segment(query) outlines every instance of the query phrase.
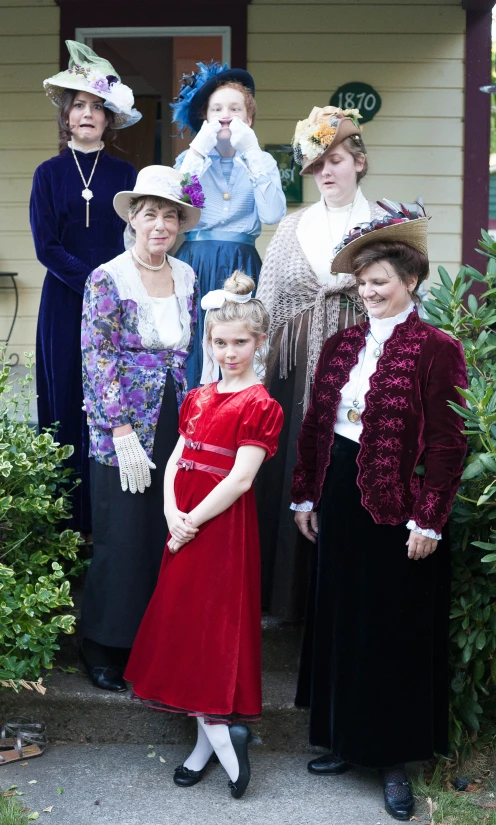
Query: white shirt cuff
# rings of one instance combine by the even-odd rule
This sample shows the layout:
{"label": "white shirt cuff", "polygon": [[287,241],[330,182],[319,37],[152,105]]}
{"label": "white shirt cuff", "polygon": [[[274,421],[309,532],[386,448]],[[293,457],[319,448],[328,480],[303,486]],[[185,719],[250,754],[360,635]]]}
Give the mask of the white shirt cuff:
{"label": "white shirt cuff", "polygon": [[424,536],[438,541],[442,539],[442,535],[437,533],[431,529],[423,529],[417,526],[415,520],[411,520],[406,524],[407,529],[411,530]]}
{"label": "white shirt cuff", "polygon": [[313,510],[313,502],[309,501],[305,501],[299,504],[291,503],[290,510],[301,512],[309,512]]}

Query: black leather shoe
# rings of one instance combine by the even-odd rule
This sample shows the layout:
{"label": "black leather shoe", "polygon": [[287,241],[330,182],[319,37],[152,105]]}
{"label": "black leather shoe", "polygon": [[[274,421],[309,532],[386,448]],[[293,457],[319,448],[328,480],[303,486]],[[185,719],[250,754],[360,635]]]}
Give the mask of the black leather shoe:
{"label": "black leather shoe", "polygon": [[239,775],[236,782],[229,781],[228,785],[230,789],[233,798],[238,799],[242,797],[248,786],[251,776],[251,772],[248,754],[248,745],[253,739],[251,732],[247,726],[238,724],[230,726],[229,731],[230,736],[239,764]]}
{"label": "black leather shoe", "polygon": [[394,818],[398,820],[410,820],[414,809],[414,798],[412,794],[410,784],[405,774],[403,774],[405,778],[401,781],[398,777],[388,778],[388,772],[380,772],[383,785],[385,805],[386,811]]}
{"label": "black leather shoe", "polygon": [[116,692],[123,692],[127,690],[127,686],[122,676],[122,670],[114,665],[104,666],[92,666],[84,654],[82,647],[80,645],[79,652],[79,657],[87,672],[94,686],[104,690]]}
{"label": "black leather shoe", "polygon": [[327,753],[310,761],[307,766],[308,771],[313,774],[320,775],[336,775],[344,773],[351,768],[350,764],[334,757],[332,753]]}
{"label": "black leather shoe", "polygon": [[201,781],[205,772],[208,762],[207,763],[202,770],[196,771],[187,768],[183,765],[176,767],[174,773],[173,780],[175,784],[181,787],[189,787],[195,785]]}

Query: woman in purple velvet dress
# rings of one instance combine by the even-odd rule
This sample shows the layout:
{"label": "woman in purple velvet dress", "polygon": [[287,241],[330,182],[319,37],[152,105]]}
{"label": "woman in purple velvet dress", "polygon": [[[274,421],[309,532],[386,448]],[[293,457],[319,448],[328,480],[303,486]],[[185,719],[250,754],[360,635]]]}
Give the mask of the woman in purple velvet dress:
{"label": "woman in purple velvet dress", "polygon": [[37,258],[47,269],[42,291],[37,333],[36,366],[39,430],[57,425],[57,439],[63,444],[72,444],[75,452],[69,462],[82,483],[73,493],[73,528],[88,534],[91,530],[88,458],[88,429],[84,412],[81,370],[81,320],[83,292],[87,276],[98,265],[124,251],[123,235],[125,224],[114,211],[111,201],[118,190],[133,189],[137,174],[132,164],[106,154],[103,141],[112,139],[115,130],[132,125],[142,116],[133,108],[134,99],[131,90],[120,81],[110,63],[97,57],[90,48],[72,41],[66,41],[71,57],[68,69],[43,82],[47,94],[57,107],[61,154],[41,164],[35,172],[30,207],[30,218]]}

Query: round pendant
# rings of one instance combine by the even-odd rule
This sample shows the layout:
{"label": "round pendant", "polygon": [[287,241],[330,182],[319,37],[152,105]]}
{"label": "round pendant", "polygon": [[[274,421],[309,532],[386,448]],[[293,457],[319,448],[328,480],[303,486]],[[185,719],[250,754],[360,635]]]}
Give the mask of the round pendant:
{"label": "round pendant", "polygon": [[359,410],[355,408],[352,408],[348,410],[347,415],[348,420],[352,423],[358,423],[360,420],[360,414]]}
{"label": "round pendant", "polygon": [[378,359],[381,355],[382,354],[382,350],[381,346],[378,346],[373,352],[374,357]]}
{"label": "round pendant", "polygon": [[230,198],[231,197],[229,192],[224,192],[222,197],[223,197],[224,200],[229,200]]}
{"label": "round pendant", "polygon": [[85,200],[89,202],[93,197],[93,193],[90,189],[86,187],[82,192],[82,196]]}

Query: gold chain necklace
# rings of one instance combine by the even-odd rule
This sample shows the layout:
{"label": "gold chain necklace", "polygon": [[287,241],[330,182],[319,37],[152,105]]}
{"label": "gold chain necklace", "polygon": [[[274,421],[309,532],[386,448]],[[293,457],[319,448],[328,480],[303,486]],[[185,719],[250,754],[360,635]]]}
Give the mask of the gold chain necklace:
{"label": "gold chain necklace", "polygon": [[89,189],[96,167],[102,147],[99,148],[89,179],[86,182],[73,147],[71,146],[71,150],[79,172],[85,188],[82,190],[82,196],[86,202],[86,228],[89,228],[89,202],[93,197],[93,192]]}

